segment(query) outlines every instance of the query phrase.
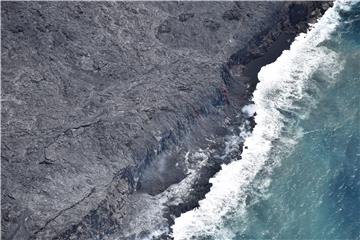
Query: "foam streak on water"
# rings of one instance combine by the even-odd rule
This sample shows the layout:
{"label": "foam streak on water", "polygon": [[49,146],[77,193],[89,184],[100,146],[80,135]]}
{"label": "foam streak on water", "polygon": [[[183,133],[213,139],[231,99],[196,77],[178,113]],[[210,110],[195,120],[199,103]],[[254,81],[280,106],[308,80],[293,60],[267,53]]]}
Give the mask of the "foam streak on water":
{"label": "foam streak on water", "polygon": [[[258,75],[260,81],[253,95],[257,116],[255,117],[256,125],[251,136],[246,139],[244,146],[249,147],[243,149],[242,158],[227,165],[223,165],[221,170],[215,177],[210,180],[213,186],[204,200],[200,201],[200,207],[185,213],[175,220],[173,227],[173,236],[176,240],[189,239],[198,239],[202,237],[209,237],[213,239],[230,239],[234,237],[232,231],[224,225],[225,216],[234,213],[246,216],[246,201],[247,195],[255,179],[260,172],[269,174],[271,168],[279,162],[281,153],[290,151],[291,147],[296,143],[296,134],[298,133],[297,120],[305,117],[311,107],[316,104],[316,98],[320,93],[322,88],[332,84],[333,78],[341,69],[340,61],[336,53],[320,44],[330,38],[331,34],[336,28],[339,23],[338,9],[345,10],[349,3],[337,1],[311,29],[308,33],[299,35],[292,44],[290,50],[286,51],[273,63],[262,68]],[[321,81],[310,80],[314,74],[322,74]],[[269,184],[268,177],[261,187],[265,187]]]}

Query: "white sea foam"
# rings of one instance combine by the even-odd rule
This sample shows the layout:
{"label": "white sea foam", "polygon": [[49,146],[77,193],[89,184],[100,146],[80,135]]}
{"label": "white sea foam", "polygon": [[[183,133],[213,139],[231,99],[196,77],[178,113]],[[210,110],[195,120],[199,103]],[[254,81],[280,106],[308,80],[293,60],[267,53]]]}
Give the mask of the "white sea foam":
{"label": "white sea foam", "polygon": [[256,111],[256,109],[255,104],[248,104],[250,105],[246,105],[242,108],[242,112],[248,117],[250,117],[254,116],[254,115]]}
{"label": "white sea foam", "polygon": [[[257,114],[255,118],[256,125],[251,135],[246,138],[241,159],[223,166],[216,176],[210,180],[212,187],[205,199],[199,202],[200,207],[185,213],[175,219],[175,223],[172,227],[173,231],[173,237],[177,240],[190,239],[202,236],[210,236],[214,239],[230,239],[234,237],[233,231],[224,225],[224,220],[229,213],[236,213],[236,215],[246,216],[246,202],[247,194],[260,171],[269,175],[274,165],[278,164],[278,158],[279,152],[287,152],[296,142],[296,135],[299,131],[296,127],[298,118],[304,118],[311,107],[315,105],[316,97],[324,86],[331,84],[334,75],[341,70],[341,64],[336,53],[320,44],[328,39],[339,23],[338,9],[347,9],[347,2],[335,2],[334,7],[328,10],[320,20],[312,26],[308,33],[299,35],[292,44],[290,50],[286,51],[273,63],[262,68],[258,75],[260,81],[253,95],[254,107],[242,110],[246,113],[252,113],[255,109]],[[266,188],[270,183],[270,178],[266,176],[260,188]],[[314,74],[321,74],[317,79]]]}

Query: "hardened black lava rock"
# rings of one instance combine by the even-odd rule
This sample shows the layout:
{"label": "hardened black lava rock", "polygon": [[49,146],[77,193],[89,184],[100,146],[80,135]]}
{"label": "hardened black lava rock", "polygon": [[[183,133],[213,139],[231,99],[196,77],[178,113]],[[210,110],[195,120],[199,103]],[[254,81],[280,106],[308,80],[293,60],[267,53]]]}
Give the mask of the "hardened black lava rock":
{"label": "hardened black lava rock", "polygon": [[[151,200],[170,186],[179,182],[187,176],[187,167],[180,161],[184,149],[202,145],[203,139],[227,135],[225,122],[232,120],[251,95],[248,85],[257,80],[241,78],[242,70],[246,64],[263,55],[283,31],[289,31],[293,35],[305,29],[308,18],[317,16],[330,6],[325,3],[245,2],[1,2],[1,92],[2,96],[1,123],[1,175],[2,239],[120,239],[138,239],[150,234],[154,230],[146,226],[153,218],[144,219],[141,226],[135,226],[129,219],[135,218],[145,202]],[[219,168],[220,161],[202,170],[204,178],[197,181],[188,205],[186,201],[170,208],[174,211],[166,216],[170,218],[194,207],[209,189],[207,181]],[[165,234],[161,238],[170,238]]]}

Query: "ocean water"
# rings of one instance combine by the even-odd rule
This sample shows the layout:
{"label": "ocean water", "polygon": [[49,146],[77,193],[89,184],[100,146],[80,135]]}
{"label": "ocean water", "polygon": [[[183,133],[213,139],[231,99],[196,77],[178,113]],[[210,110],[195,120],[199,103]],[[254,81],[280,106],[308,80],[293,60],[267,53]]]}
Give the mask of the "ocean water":
{"label": "ocean water", "polygon": [[337,1],[308,32],[297,37],[288,51],[284,51],[280,57],[273,63],[263,67],[258,75],[260,81],[253,95],[254,105],[246,107],[245,112],[256,112],[256,125],[252,133],[246,140],[241,158],[223,167],[211,181],[213,185],[206,198],[199,203],[200,207],[185,213],[176,219],[172,228],[174,239],[330,239],[360,239],[360,2]]}

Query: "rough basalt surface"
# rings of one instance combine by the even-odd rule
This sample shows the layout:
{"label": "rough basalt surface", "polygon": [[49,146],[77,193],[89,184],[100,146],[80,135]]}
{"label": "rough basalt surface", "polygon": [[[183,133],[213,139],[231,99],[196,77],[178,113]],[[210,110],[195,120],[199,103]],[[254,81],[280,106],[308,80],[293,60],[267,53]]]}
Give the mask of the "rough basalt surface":
{"label": "rough basalt surface", "polygon": [[[329,7],[329,3],[313,2],[302,3],[268,2],[1,2],[1,58],[2,62],[1,79],[2,108],[1,113],[1,179],[2,239],[139,239],[151,235],[155,229],[171,224],[173,217],[193,208],[209,189],[208,179],[220,168],[220,164],[237,157],[217,158],[215,153],[223,150],[223,143],[232,126],[238,126],[243,118],[239,115],[241,107],[246,105],[258,79],[244,76],[244,68],[253,60],[263,56],[284,32],[289,40],[306,29],[309,19],[317,17]],[[191,149],[206,148],[213,149],[214,154],[204,166],[196,156],[189,162],[184,157]],[[197,171],[197,177],[189,181],[190,190],[176,190],[176,186],[187,179],[190,168]],[[171,238],[166,231],[157,238]]]}

